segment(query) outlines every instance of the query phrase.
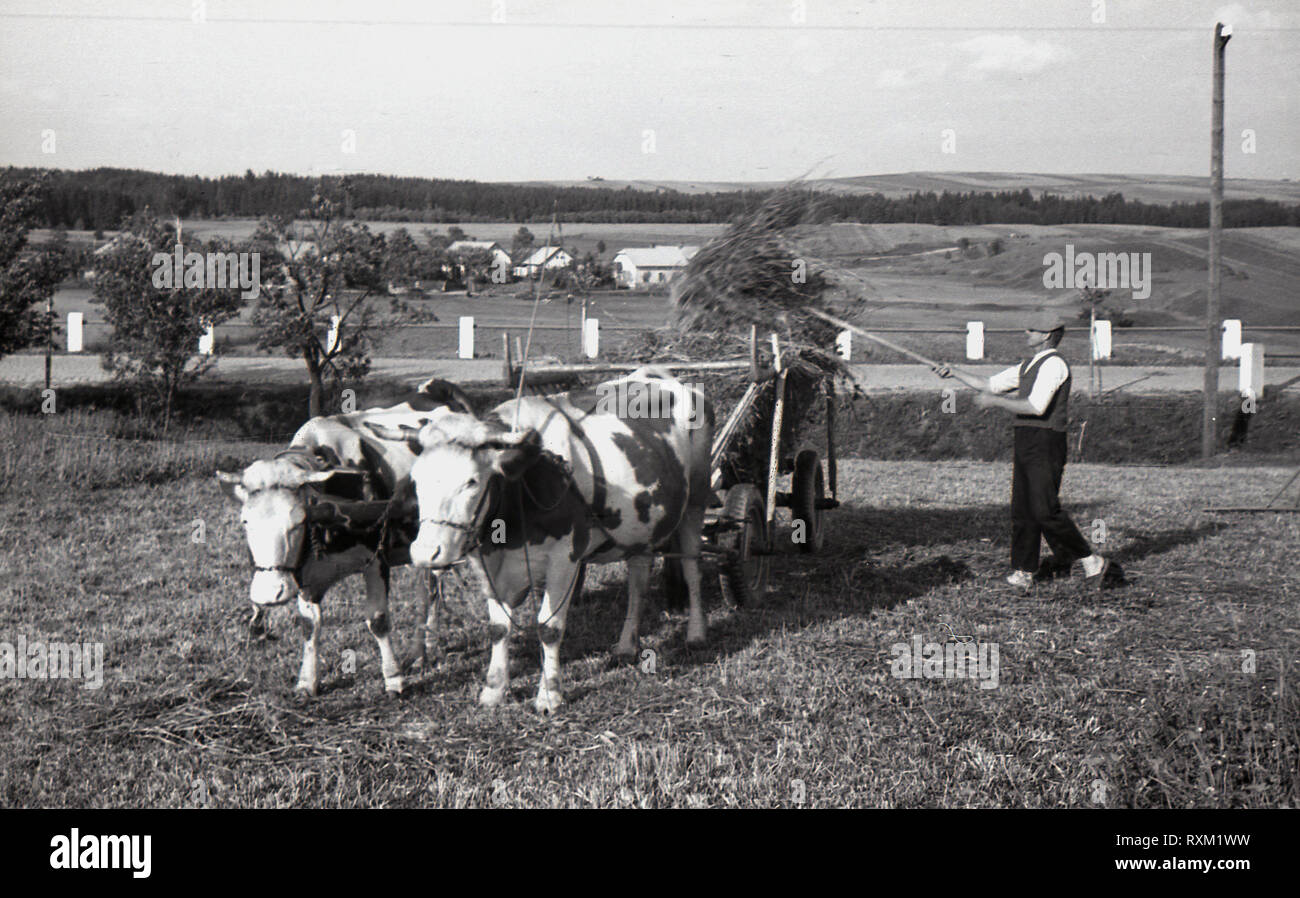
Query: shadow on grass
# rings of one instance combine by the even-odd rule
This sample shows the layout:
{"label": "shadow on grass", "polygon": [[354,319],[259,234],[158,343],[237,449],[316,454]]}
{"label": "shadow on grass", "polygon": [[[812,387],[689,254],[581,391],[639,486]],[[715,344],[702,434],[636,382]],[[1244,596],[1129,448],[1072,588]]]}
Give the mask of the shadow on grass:
{"label": "shadow on grass", "polygon": [[[778,528],[777,548],[772,557],[768,592],[762,600],[712,620],[707,647],[695,652],[685,647],[686,614],[666,613],[657,565],[642,613],[642,644],[655,640],[660,662],[691,668],[717,661],[770,633],[801,628],[894,607],[946,586],[972,581],[980,575],[970,565],[972,552],[1002,556],[1009,540],[1009,513],[1006,505],[980,505],[961,508],[840,508],[826,516],[827,538],[821,553],[805,554],[790,542],[790,528]],[[613,578],[588,589],[573,602],[561,656],[564,664],[606,656],[618,636],[626,609],[626,579],[620,570]],[[470,634],[451,660],[410,684],[416,693],[445,694],[481,684],[488,658],[486,634]],[[1125,582],[1121,567],[1212,535],[1227,525],[1209,524],[1130,537],[1128,544],[1110,556],[1115,563],[1106,585],[1113,588]],[[512,644],[511,677],[536,678],[540,669],[540,649],[536,641],[535,602],[527,602],[515,615],[522,626]],[[723,606],[715,566],[705,564],[702,581],[706,614]],[[1078,520],[1087,520],[1092,504],[1072,504],[1070,510]],[[951,546],[951,554],[933,549]]]}

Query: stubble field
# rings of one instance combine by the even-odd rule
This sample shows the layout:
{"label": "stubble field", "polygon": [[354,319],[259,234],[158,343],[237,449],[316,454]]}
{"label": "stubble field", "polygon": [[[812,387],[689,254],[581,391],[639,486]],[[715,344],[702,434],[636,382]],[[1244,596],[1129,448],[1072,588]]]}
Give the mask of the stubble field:
{"label": "stubble field", "polygon": [[[104,683],[97,691],[68,680],[0,679],[0,804],[7,806],[1017,806],[1295,806],[1300,799],[1297,681],[1300,578],[1292,564],[1300,519],[1288,515],[1216,516],[1200,511],[1205,504],[1261,504],[1286,481],[1287,469],[1070,466],[1062,490],[1070,509],[1120,563],[1128,579],[1098,593],[1071,577],[1019,596],[1005,588],[1009,464],[843,461],[840,509],[830,513],[827,544],[820,556],[801,555],[781,528],[769,596],[755,607],[728,609],[709,587],[709,647],[693,655],[684,648],[685,616],[663,613],[657,587],[648,605],[641,666],[610,667],[608,650],[623,615],[623,567],[595,568],[570,617],[563,653],[567,706],[549,719],[531,710],[539,662],[532,600],[519,611],[509,706],[487,712],[476,701],[488,661],[484,609],[461,593],[451,595],[439,640],[447,655],[438,669],[410,677],[400,700],[383,695],[375,645],[364,627],[359,579],[326,596],[322,696],[305,702],[292,693],[301,647],[288,611],[273,620],[276,642],[249,642],[246,553],[236,513],[219,494],[210,473],[274,451],[271,445],[194,443],[163,453],[156,445],[45,439],[37,421],[11,415],[0,433],[0,638],[104,643]],[[894,677],[895,644],[967,640],[998,647],[997,689],[969,680]],[[416,643],[412,571],[394,574],[394,629],[408,655]]]}

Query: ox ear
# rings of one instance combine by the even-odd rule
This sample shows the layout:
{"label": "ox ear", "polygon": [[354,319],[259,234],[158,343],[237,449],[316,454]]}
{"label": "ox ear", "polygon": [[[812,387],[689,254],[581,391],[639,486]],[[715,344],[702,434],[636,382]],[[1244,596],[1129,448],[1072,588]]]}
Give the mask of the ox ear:
{"label": "ox ear", "polygon": [[330,468],[329,470],[307,473],[298,478],[298,486],[319,485],[323,484],[330,479],[335,476],[337,472]]}
{"label": "ox ear", "polygon": [[242,473],[217,471],[216,477],[220,487],[225,494],[235,501],[242,503],[246,501],[248,495],[242,483]]}
{"label": "ox ear", "polygon": [[506,480],[517,480],[533,464],[537,461],[541,453],[541,438],[536,430],[529,429],[518,442],[496,452],[494,460],[494,468],[505,476]]}

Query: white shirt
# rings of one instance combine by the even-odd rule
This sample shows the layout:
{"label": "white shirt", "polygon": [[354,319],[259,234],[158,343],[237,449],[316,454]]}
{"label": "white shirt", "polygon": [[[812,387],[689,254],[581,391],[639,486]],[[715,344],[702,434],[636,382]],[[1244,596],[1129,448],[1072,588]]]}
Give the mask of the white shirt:
{"label": "white shirt", "polygon": [[[1037,416],[1043,414],[1052,400],[1055,394],[1069,375],[1068,365],[1058,354],[1043,362],[1027,400]],[[997,393],[1006,393],[1018,390],[1020,385],[1020,366],[1016,365],[1008,368],[990,377],[988,383],[988,390]],[[1053,347],[1041,351],[1032,358],[1027,368],[1032,368],[1035,363],[1045,355],[1054,351]]]}

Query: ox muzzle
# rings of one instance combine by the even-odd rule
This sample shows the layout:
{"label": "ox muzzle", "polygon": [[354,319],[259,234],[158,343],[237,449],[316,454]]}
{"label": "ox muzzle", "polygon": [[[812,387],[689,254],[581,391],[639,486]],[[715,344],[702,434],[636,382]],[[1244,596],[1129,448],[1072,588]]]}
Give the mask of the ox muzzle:
{"label": "ox muzzle", "polygon": [[495,474],[488,482],[477,502],[474,513],[467,519],[462,521],[437,518],[420,518],[417,536],[410,546],[411,563],[417,567],[443,569],[462,562],[466,556],[480,546],[483,532],[497,505],[501,493],[503,477]]}
{"label": "ox muzzle", "polygon": [[250,584],[250,600],[256,608],[266,608],[284,605],[294,600],[301,590],[303,568],[317,553],[311,549],[317,542],[313,529],[331,516],[329,510],[314,503],[308,503],[305,510],[304,520],[287,531],[282,543],[286,549],[285,557],[266,563],[250,550],[254,572]]}

